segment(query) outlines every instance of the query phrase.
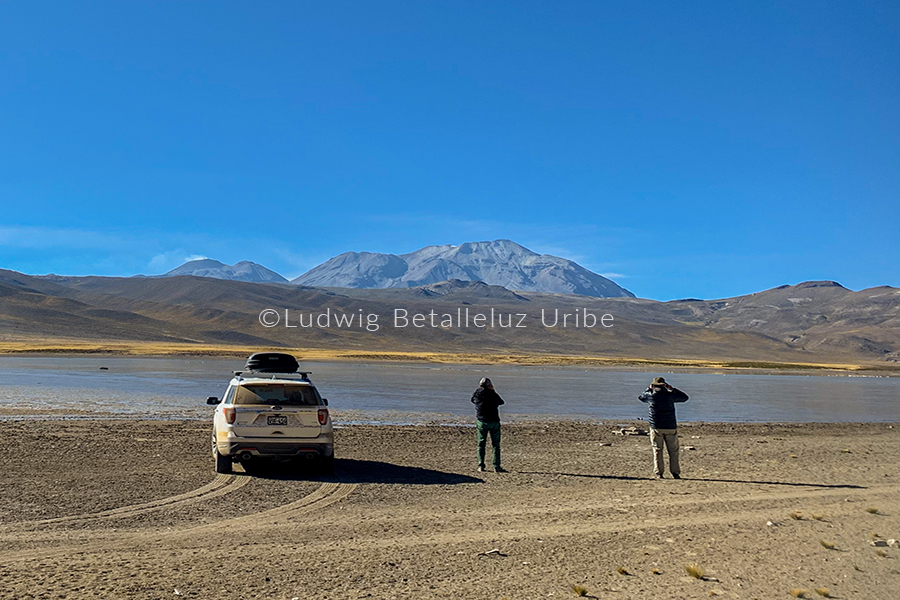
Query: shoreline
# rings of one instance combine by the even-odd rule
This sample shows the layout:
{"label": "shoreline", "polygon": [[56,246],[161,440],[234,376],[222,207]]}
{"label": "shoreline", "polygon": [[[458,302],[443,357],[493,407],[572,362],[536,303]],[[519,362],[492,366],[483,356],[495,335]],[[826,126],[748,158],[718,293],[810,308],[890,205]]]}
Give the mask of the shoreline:
{"label": "shoreline", "polygon": [[[0,407],[0,423],[56,421],[89,422],[120,421],[131,422],[178,422],[205,423],[211,421],[211,414],[193,416],[182,414],[163,415],[147,413],[77,412],[65,410],[38,410]],[[333,411],[336,429],[359,426],[393,428],[414,427],[459,428],[474,427],[474,417],[465,417],[448,414],[387,411],[382,415],[374,415],[364,411],[348,410],[344,411]],[[503,425],[511,427],[550,426],[564,425],[608,428],[621,426],[634,426],[647,430],[649,426],[644,418],[597,418],[586,416],[562,416],[531,414],[505,414],[502,421]],[[875,427],[884,426],[900,429],[900,421],[749,421],[745,420],[721,421],[686,421],[679,421],[679,428],[729,427],[736,426],[753,428],[758,427],[784,427],[789,428],[808,427],[825,429],[847,427]]]}
{"label": "shoreline", "polygon": [[[900,376],[900,365],[833,362],[789,362],[739,359],[646,358],[529,353],[506,353],[494,352],[472,353],[423,351],[337,350],[310,348],[277,348],[272,351],[288,352],[307,362],[390,363],[414,363],[427,364],[556,367],[581,367],[610,370],[676,369],[668,372],[707,372],[761,374],[850,375],[891,377]],[[0,341],[0,357],[36,357],[101,356],[132,358],[160,358],[175,357],[198,358],[229,358],[242,359],[261,348],[241,346],[136,343],[124,342],[91,342],[48,341],[44,343]]]}

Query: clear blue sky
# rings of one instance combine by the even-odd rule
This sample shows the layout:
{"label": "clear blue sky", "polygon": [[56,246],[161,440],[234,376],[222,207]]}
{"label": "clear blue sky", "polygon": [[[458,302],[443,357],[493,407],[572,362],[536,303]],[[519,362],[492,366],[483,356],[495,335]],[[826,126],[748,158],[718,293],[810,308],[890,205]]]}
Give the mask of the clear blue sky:
{"label": "clear blue sky", "polygon": [[122,275],[161,273],[194,256],[258,262],[291,278],[336,254],[350,250],[404,253],[426,245],[509,238],[538,251],[564,256],[611,277],[643,298],[724,297],[812,279],[834,279],[853,289],[900,282],[900,1],[879,2],[298,2],[4,2],[0,18],[0,267],[31,273]]}

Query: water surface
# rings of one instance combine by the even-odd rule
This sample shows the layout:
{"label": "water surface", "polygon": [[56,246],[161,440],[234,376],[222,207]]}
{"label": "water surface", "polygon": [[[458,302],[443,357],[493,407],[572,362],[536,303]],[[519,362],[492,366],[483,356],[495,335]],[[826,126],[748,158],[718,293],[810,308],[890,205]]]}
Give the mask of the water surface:
{"label": "water surface", "polygon": [[[508,420],[549,417],[609,421],[631,420],[646,415],[646,407],[635,399],[653,377],[661,375],[691,396],[689,402],[679,406],[678,416],[681,421],[785,422],[900,422],[900,378],[873,377],[644,372],[565,367],[475,366],[387,363],[304,363],[323,396],[327,397],[338,421],[411,422],[468,422],[474,414],[469,399],[482,376],[490,376],[507,403],[501,413]],[[242,359],[87,357],[0,357],[0,409],[15,409],[19,412],[54,410],[72,414],[101,413],[119,416],[162,418],[208,418],[212,409],[204,404],[207,396],[222,396],[232,371],[242,369]]]}

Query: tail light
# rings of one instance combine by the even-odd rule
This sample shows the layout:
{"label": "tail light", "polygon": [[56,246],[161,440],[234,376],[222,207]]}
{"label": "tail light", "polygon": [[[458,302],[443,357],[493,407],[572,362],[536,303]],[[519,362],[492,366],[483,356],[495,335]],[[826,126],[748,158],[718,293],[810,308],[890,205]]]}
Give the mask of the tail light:
{"label": "tail light", "polygon": [[318,419],[319,423],[323,426],[327,423],[329,414],[328,409],[318,409]]}
{"label": "tail light", "polygon": [[234,424],[236,417],[236,410],[233,408],[224,408],[223,412],[225,419],[228,424]]}

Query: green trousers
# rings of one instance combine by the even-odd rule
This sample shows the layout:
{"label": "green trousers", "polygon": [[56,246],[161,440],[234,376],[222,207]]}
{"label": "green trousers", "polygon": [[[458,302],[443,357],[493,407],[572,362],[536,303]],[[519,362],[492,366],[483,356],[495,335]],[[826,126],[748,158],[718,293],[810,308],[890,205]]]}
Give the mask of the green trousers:
{"label": "green trousers", "polygon": [[495,469],[500,468],[501,464],[501,451],[500,447],[501,433],[501,425],[499,421],[489,422],[477,420],[476,426],[478,449],[478,459],[480,468],[485,466],[486,443],[488,435],[490,435],[492,447],[492,462]]}

